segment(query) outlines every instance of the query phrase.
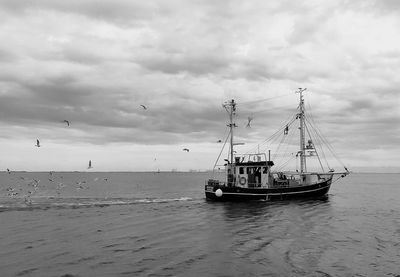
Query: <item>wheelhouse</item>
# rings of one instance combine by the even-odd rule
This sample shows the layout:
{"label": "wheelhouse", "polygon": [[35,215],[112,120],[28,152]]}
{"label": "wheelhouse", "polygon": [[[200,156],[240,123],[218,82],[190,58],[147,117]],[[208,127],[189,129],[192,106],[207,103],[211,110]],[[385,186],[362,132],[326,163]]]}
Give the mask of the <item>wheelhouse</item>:
{"label": "wheelhouse", "polygon": [[235,156],[234,162],[236,163],[232,164],[229,163],[226,165],[227,169],[227,182],[228,186],[233,185],[244,188],[266,188],[270,186],[273,182],[273,178],[271,177],[270,170],[274,163],[266,159],[266,155],[264,154],[250,154]]}

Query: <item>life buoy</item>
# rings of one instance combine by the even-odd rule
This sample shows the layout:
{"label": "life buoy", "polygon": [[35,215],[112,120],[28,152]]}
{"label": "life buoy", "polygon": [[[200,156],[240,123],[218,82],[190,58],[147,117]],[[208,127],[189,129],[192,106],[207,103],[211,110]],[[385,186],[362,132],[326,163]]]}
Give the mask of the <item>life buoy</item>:
{"label": "life buoy", "polygon": [[221,197],[223,195],[223,191],[221,189],[217,189],[215,192],[215,194],[217,197]]}
{"label": "life buoy", "polygon": [[241,185],[245,185],[247,181],[245,177],[241,176],[243,177],[240,177],[239,182]]}

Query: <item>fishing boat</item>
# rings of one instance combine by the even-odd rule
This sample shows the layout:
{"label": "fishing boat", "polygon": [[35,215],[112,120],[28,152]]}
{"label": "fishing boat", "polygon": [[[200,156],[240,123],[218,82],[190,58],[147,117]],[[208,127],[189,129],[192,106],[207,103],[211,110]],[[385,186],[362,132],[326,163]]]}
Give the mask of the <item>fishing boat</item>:
{"label": "fishing boat", "polygon": [[[237,107],[237,103],[233,99],[223,104],[223,106],[229,114],[229,122],[228,127],[229,133],[224,143],[229,145],[228,158],[224,160],[226,177],[221,180],[214,177],[206,180],[205,189],[206,200],[227,201],[264,200],[281,200],[299,198],[321,197],[327,194],[333,182],[348,175],[349,171],[346,166],[342,164],[344,170],[338,172],[333,169],[329,165],[324,167],[320,156],[326,156],[321,147],[315,145],[312,133],[319,135],[320,133],[316,128],[307,126],[313,122],[306,116],[303,92],[307,89],[300,89],[295,93],[299,93],[300,101],[295,113],[289,122],[285,123],[278,133],[283,134],[283,141],[289,136],[289,130],[295,129],[299,130],[299,134],[298,138],[300,142],[296,143],[298,151],[290,153],[291,157],[296,160],[296,169],[286,170],[274,169],[274,161],[271,160],[271,151],[268,149],[268,155],[259,151],[241,154],[237,154],[234,148],[239,145],[243,145],[243,143],[235,143],[234,134],[234,129],[238,126],[234,123]],[[311,158],[319,162],[321,169],[317,170],[307,170],[308,160]],[[321,138],[317,141],[327,142],[327,140]],[[293,125],[297,125],[298,120],[298,128],[293,128]],[[217,166],[218,158],[214,168]],[[331,146],[327,147],[332,150]]]}

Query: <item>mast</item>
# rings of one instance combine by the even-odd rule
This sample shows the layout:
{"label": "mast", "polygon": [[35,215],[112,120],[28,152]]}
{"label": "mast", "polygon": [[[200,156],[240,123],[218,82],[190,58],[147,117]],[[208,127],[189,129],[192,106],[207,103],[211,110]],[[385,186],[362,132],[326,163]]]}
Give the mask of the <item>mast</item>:
{"label": "mast", "polygon": [[300,95],[299,113],[298,116],[300,120],[300,128],[299,126],[300,132],[300,171],[301,173],[306,172],[306,166],[305,147],[305,142],[304,123],[304,103],[303,94],[302,94],[306,89],[299,88],[299,90],[295,93],[299,93]]}
{"label": "mast", "polygon": [[234,161],[233,138],[233,128],[237,126],[236,125],[233,121],[233,117],[235,113],[236,109],[236,104],[234,100],[233,98],[232,100],[222,105],[225,108],[229,115],[229,122],[228,127],[230,127],[230,162],[232,165]]}

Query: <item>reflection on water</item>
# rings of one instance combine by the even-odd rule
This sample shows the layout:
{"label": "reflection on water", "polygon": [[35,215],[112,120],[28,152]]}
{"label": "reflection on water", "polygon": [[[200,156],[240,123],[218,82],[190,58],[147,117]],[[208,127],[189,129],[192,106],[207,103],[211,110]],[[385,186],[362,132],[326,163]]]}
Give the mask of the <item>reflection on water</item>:
{"label": "reflection on water", "polygon": [[224,209],[228,221],[229,220],[235,218],[248,218],[250,217],[256,220],[260,217],[268,217],[268,215],[275,214],[279,210],[285,209],[290,207],[294,209],[313,209],[317,207],[320,208],[325,207],[329,202],[329,196],[327,196],[311,199],[304,200],[298,199],[299,200],[277,201],[260,201],[238,202],[239,203],[231,202],[225,202],[221,203]]}
{"label": "reflection on water", "polygon": [[[396,276],[400,267],[399,245],[400,223],[397,196],[400,192],[397,175],[351,175],[340,183],[335,183],[328,197],[321,199],[268,202],[217,203],[205,201],[203,187],[207,175],[202,173],[107,173],[55,173],[52,177],[53,182],[48,180],[48,173],[25,173],[20,176],[9,174],[0,176],[0,237],[0,270],[4,276],[127,276]],[[31,196],[32,203],[26,203],[23,196],[8,196],[8,188],[23,192],[30,188],[25,180],[40,179],[36,195]],[[58,194],[55,180],[63,179],[63,187]],[[77,189],[78,184],[84,180],[84,189]]]}

